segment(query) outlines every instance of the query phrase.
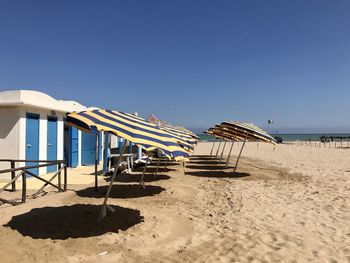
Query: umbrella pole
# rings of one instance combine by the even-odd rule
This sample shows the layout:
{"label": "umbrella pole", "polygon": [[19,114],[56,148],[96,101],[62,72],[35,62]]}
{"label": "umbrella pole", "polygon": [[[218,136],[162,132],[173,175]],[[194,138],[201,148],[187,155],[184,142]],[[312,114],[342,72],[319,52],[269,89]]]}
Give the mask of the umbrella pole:
{"label": "umbrella pole", "polygon": [[219,149],[221,145],[221,141],[220,140],[216,154],[217,157],[218,155]]}
{"label": "umbrella pole", "polygon": [[223,146],[222,152],[220,158],[222,161],[224,151],[226,146],[226,140]]}
{"label": "umbrella pole", "polygon": [[227,168],[229,163],[231,153],[233,148],[234,142],[232,142],[229,153],[227,159],[226,165],[225,168]]}
{"label": "umbrella pole", "polygon": [[118,158],[118,160],[115,166],[115,168],[110,180],[110,183],[108,188],[106,194],[101,210],[99,218],[99,220],[106,216],[106,209],[107,207],[110,211],[115,212],[115,210],[107,204],[107,201],[109,197],[110,192],[112,187],[120,164],[122,160],[123,154],[125,150],[126,146],[126,143],[123,143],[123,147],[121,152]]}
{"label": "umbrella pole", "polygon": [[95,145],[95,192],[99,191],[98,190],[98,134],[96,134]]}
{"label": "umbrella pole", "polygon": [[139,184],[140,182],[140,184],[145,190],[144,178],[145,172],[149,162],[149,155],[146,160],[146,164],[145,164],[141,178]]}
{"label": "umbrella pole", "polygon": [[160,163],[161,157],[159,157],[157,165],[156,171],[154,175],[155,178],[157,176],[158,170]]}
{"label": "umbrella pole", "polygon": [[234,172],[235,173],[237,169],[239,160],[241,156],[242,152],[246,142],[246,139],[245,139],[242,146],[238,157],[235,165],[233,173]]}
{"label": "umbrella pole", "polygon": [[184,160],[183,162],[183,167],[184,175],[186,175],[186,165]]}
{"label": "umbrella pole", "polygon": [[214,141],[211,149],[210,156],[212,156],[213,151],[215,143],[215,141]]}

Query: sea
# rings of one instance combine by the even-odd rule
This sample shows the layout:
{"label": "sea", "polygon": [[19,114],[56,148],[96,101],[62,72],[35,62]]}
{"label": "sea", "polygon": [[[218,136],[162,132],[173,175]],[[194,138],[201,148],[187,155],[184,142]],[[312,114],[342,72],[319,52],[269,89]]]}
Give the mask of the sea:
{"label": "sea", "polygon": [[[322,136],[344,137],[350,137],[350,134],[346,133],[338,133],[340,134],[332,133],[318,133],[316,134],[271,134],[272,136],[276,136],[281,137],[283,141],[319,141]],[[217,140],[213,137],[202,133],[196,135],[200,138],[200,141],[213,141]]]}

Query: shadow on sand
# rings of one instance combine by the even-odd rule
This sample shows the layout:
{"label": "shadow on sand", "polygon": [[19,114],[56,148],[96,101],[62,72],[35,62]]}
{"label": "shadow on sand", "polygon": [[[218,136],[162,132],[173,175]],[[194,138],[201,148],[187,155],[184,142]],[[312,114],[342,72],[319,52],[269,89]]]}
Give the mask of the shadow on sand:
{"label": "shadow on sand", "polygon": [[[159,194],[166,190],[163,187],[150,185],[146,185],[144,190],[139,184],[127,184],[123,185],[113,185],[109,197],[112,198],[136,198],[148,196],[153,196]],[[107,190],[108,186],[98,186],[98,192],[94,192],[94,187],[91,187],[76,191],[76,194],[81,197],[85,197],[104,198]]]}
{"label": "shadow on sand", "polygon": [[225,165],[209,165],[211,166],[207,165],[187,165],[186,167],[191,169],[208,170],[218,170],[229,169],[233,169],[233,167],[232,166],[228,166],[226,169]]}
{"label": "shadow on sand", "polygon": [[[98,170],[97,173],[97,175],[102,176],[100,175],[104,175],[104,171],[102,170]],[[90,173],[83,173],[86,175],[95,175],[95,172],[93,171]]]}
{"label": "shadow on sand", "polygon": [[[164,173],[174,171],[176,171],[176,169],[168,168],[166,168],[159,166],[158,171],[158,173]],[[156,170],[156,166],[148,166],[146,169],[146,173],[155,173],[157,169]],[[134,170],[140,172],[141,174],[143,170],[144,169],[137,169],[139,170]]]}
{"label": "shadow on sand", "polygon": [[35,239],[59,239],[63,240],[69,238],[80,238],[98,236],[110,232],[117,232],[120,230],[126,230],[131,227],[142,222],[144,217],[140,215],[140,211],[133,209],[116,206],[111,206],[117,211],[114,213],[107,213],[107,216],[99,222],[97,222],[101,207],[100,205],[77,204],[72,206],[50,207],[36,208],[24,214],[14,216],[5,226],[17,231],[24,236],[29,236]]}
{"label": "shadow on sand", "polygon": [[[141,178],[141,173],[139,174],[118,174],[115,179],[115,182],[137,182],[135,183],[140,182]],[[161,180],[167,180],[171,178],[170,176],[161,174],[157,174],[155,177],[153,174],[147,174],[147,172],[144,176],[144,182],[151,182]],[[110,182],[110,178],[112,177],[107,177],[106,176],[105,181]]]}
{"label": "shadow on sand", "polygon": [[194,155],[196,156],[192,156],[191,155],[190,160],[209,160],[217,158],[217,156],[213,155],[214,156],[206,155]]}
{"label": "shadow on sand", "polygon": [[241,178],[250,176],[250,174],[248,173],[240,173],[238,172],[234,173],[231,171],[227,172],[220,170],[216,170],[218,171],[187,171],[186,174],[187,175],[202,177],[222,178]]}
{"label": "shadow on sand", "polygon": [[192,161],[191,159],[190,164],[210,164],[208,165],[213,164],[226,164],[226,162],[224,161],[216,160],[200,161]]}

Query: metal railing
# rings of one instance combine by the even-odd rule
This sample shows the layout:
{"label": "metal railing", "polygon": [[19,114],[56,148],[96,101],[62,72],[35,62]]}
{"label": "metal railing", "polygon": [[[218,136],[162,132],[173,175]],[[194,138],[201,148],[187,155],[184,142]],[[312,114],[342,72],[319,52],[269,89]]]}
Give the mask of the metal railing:
{"label": "metal railing", "polygon": [[[11,186],[11,192],[16,192],[16,181],[20,178],[22,178],[22,194],[20,202],[12,200],[8,200],[0,197],[0,204],[7,203],[13,205],[17,205],[26,202],[27,194],[27,176],[37,179],[44,182],[43,186],[38,189],[35,193],[30,196],[33,198],[35,198],[49,185],[55,188],[60,192],[66,191],[67,187],[67,166],[65,160],[22,160],[4,159],[0,159],[0,162],[4,163],[8,162],[11,168],[9,169],[0,170],[0,174],[11,173],[11,180],[4,186],[0,190],[0,194]],[[53,165],[57,165],[57,170],[49,179],[45,179],[33,173],[30,169],[34,169],[42,167],[55,166]],[[29,165],[16,168],[16,163],[39,163],[35,165]],[[58,178],[58,182],[56,186],[52,181],[57,177]],[[63,189],[62,186],[62,171],[63,173]]]}
{"label": "metal railing", "polygon": [[289,141],[285,140],[284,139],[283,144],[289,144],[293,145],[306,146],[324,148],[328,148],[343,149],[350,148],[350,140],[342,140],[344,139],[337,140],[323,141],[323,142],[319,140],[313,140],[309,139],[307,140],[291,140]]}

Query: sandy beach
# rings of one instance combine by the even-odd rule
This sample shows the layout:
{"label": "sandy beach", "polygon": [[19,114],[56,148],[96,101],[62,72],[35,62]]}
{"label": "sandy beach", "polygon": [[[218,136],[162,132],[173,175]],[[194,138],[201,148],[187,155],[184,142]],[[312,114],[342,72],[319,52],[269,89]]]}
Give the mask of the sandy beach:
{"label": "sandy beach", "polygon": [[350,263],[350,121],[345,113],[350,112],[350,33],[350,1],[275,1],[271,0],[171,1],[156,0],[152,1],[5,1],[0,1],[0,173],[0,263],[113,263],[188,263],[236,262],[269,263]]}
{"label": "sandy beach", "polygon": [[[146,176],[146,190],[137,185],[141,175],[120,175],[114,185],[109,203],[115,207],[117,213],[111,213],[99,224],[97,219],[109,179],[101,177],[99,193],[94,193],[92,184],[88,185],[70,184],[67,192],[59,193],[52,192],[19,206],[0,205],[0,245],[2,249],[2,262],[196,262],[350,262],[350,153],[349,149],[334,149],[293,145],[279,145],[248,143],[244,151],[236,174],[231,173],[240,147],[235,145],[229,168],[224,170],[225,163],[209,155],[212,143],[199,143],[184,174],[182,165],[174,163],[165,167],[161,165],[158,177],[153,177],[154,163]],[[229,152],[227,145],[224,157]]]}

